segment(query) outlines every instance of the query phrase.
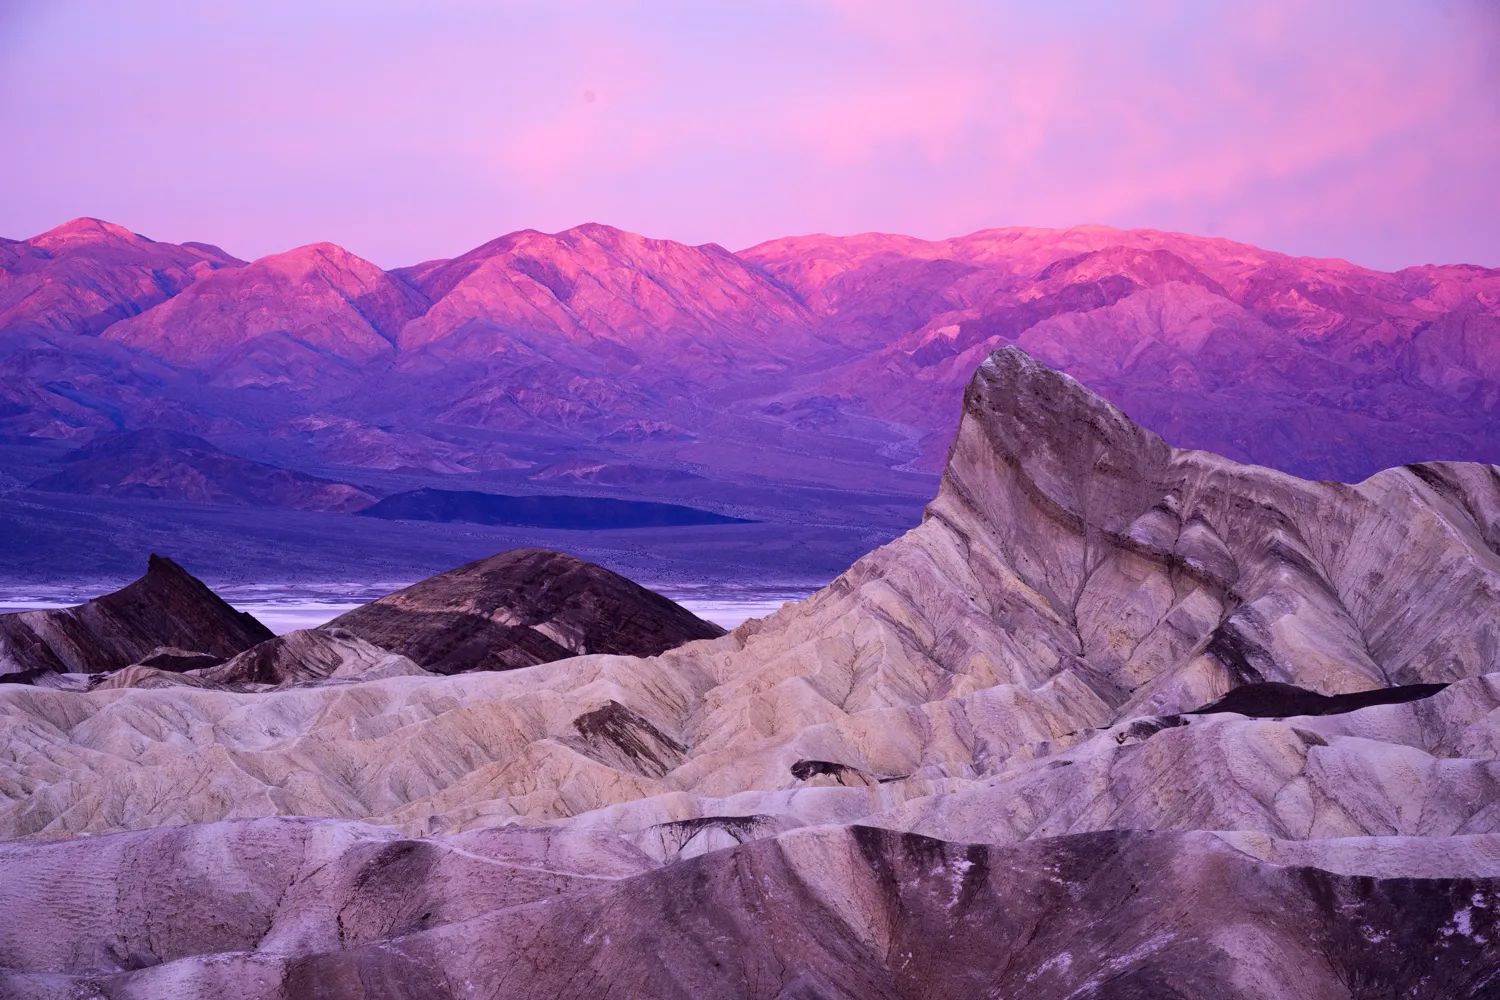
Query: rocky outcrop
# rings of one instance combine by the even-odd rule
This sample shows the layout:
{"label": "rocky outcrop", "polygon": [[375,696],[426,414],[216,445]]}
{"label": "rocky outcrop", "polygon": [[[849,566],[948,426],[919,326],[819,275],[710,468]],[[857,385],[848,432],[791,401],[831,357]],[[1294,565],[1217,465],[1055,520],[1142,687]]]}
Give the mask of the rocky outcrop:
{"label": "rocky outcrop", "polygon": [[254,690],[339,680],[371,680],[402,676],[428,676],[427,672],[405,657],[388,652],[340,628],[298,630],[266,640],[223,663],[190,672],[207,685],[226,690]]}
{"label": "rocky outcrop", "polygon": [[[239,951],[254,965],[253,951],[299,955],[382,941],[420,928],[444,926],[648,871],[656,865],[614,837],[545,830],[495,830],[438,841],[408,840],[376,827],[303,819],[271,820],[148,832],[92,842],[86,840],[0,843],[0,866],[10,876],[0,884],[0,903],[17,918],[0,943],[0,991],[7,996],[33,996],[31,989],[67,991],[96,976]],[[80,880],[79,894],[69,899],[51,892],[59,880]],[[197,994],[190,984],[155,988],[180,997]]]}
{"label": "rocky outcrop", "polygon": [[[340,628],[297,630],[263,641],[229,660],[162,647],[138,663],[101,675],[60,675],[60,680],[49,684],[38,678],[37,685],[69,690],[155,689],[185,687],[228,692],[260,692],[309,685],[334,685],[396,677],[433,676],[408,659],[373,645]],[[83,678],[84,684],[68,683]]]}
{"label": "rocky outcrop", "polygon": [[177,653],[205,654],[223,661],[271,637],[272,633],[247,613],[236,611],[170,559],[152,554],[146,575],[123,589],[76,607],[0,615],[0,678],[29,679],[44,673],[103,673],[148,659],[160,668],[174,659],[159,648],[172,646]]}
{"label": "rocky outcrop", "polygon": [[[522,549],[463,567],[351,612],[332,624],[437,673],[536,665],[516,672],[365,682],[355,703],[333,688],[289,687],[240,706],[229,693],[186,689],[87,694],[37,690],[10,718],[12,738],[46,752],[57,770],[21,781],[3,818],[11,830],[102,830],[159,824],[167,814],[202,822],[245,815],[233,803],[260,800],[292,768],[303,776],[278,809],[442,831],[508,820],[594,824],[635,838],[662,824],[724,816],[773,816],[761,829],[862,820],[965,841],[1008,840],[1117,827],[1244,829],[1282,837],[1486,833],[1500,819],[1472,803],[1495,780],[1489,673],[1497,673],[1500,481],[1492,468],[1443,464],[1385,472],[1358,486],[1309,482],[1171,447],[1074,381],[1012,349],[995,354],[975,376],[943,486],[922,527],[863,559],[823,592],[711,643],[691,643],[650,658],[585,654],[650,640],[649,653],[713,630],[602,570],[554,553]],[[167,745],[128,765],[22,724],[27,717],[89,719],[88,730],[137,732],[143,706],[196,720],[247,767],[209,771],[226,795],[116,817],[69,806],[133,788],[142,803],[205,765]],[[1314,719],[1249,720],[1213,704],[1239,687],[1252,716],[1355,708]],[[1448,803],[1412,827],[1401,804],[1419,786],[1424,800]],[[1258,704],[1276,683],[1311,693],[1268,713]],[[365,739],[308,741],[310,723]],[[231,711],[248,729],[217,724]],[[267,726],[292,741],[263,742]]]}
{"label": "rocky outcrop", "polygon": [[344,629],[382,647],[406,655],[429,671],[448,674],[474,670],[507,670],[592,652],[651,656],[693,640],[720,637],[724,630],[695,616],[677,604],[610,571],[562,553],[538,549],[516,549],[440,574],[340,616],[326,627]]}

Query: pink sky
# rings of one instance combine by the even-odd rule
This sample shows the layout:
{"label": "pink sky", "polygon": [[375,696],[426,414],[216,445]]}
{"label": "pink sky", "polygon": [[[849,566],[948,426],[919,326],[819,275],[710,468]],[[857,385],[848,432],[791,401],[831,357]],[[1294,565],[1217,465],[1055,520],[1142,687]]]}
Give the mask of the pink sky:
{"label": "pink sky", "polygon": [[1500,263],[1500,12],[1497,0],[1314,0],[980,3],[778,0],[674,3],[304,2],[210,3],[0,0],[0,235],[20,239],[82,214],[107,218],[161,240],[207,240],[247,258],[326,238],[387,267],[456,254],[508,230],[603,222],[655,236],[740,248],[777,235],[885,230],[938,239],[992,226],[1104,223],[1228,236],[1286,252],[1341,257],[1381,269],[1428,262]]}

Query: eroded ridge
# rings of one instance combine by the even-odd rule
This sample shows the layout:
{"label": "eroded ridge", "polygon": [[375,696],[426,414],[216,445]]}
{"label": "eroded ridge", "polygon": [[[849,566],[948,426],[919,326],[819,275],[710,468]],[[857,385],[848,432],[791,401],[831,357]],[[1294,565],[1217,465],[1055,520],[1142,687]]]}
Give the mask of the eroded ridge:
{"label": "eroded ridge", "polygon": [[[269,949],[250,933],[171,954],[99,942],[61,913],[72,875],[27,876],[67,961],[14,952],[15,989],[46,997],[102,976],[124,997],[184,982],[187,995],[306,996],[319,984],[387,983],[377,995],[460,996],[474,983],[499,996],[681,995],[768,997],[1101,996],[1348,997],[1356,987],[1399,996],[1480,997],[1493,994],[1500,826],[1500,478],[1492,467],[1441,463],[1390,470],[1357,485],[1311,482],[1171,446],[1071,379],[1010,348],[992,355],[972,380],[941,488],[921,526],[861,560],[823,591],[764,619],[648,657],[584,654],[514,670],[438,676],[416,667],[293,669],[294,642],[269,663],[298,682],[251,690],[122,682],[87,692],[0,688],[7,753],[0,761],[0,824],[10,837],[184,828],[211,843],[279,816],[324,816],[337,835],[379,840],[368,931],[338,933],[346,904],[312,893],[306,943]],[[637,867],[527,900],[428,904],[432,868],[470,841],[504,834],[604,846]],[[104,841],[17,842],[4,865],[29,865]],[[351,641],[338,663],[376,663]],[[255,928],[284,919],[253,906]]]}

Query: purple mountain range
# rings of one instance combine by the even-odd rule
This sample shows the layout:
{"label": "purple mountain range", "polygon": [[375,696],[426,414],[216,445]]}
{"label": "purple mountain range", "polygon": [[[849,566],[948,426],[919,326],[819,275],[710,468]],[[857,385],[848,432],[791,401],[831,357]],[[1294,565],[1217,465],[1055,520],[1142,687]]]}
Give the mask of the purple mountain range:
{"label": "purple mountain range", "polygon": [[387,271],[332,244],[315,244],[245,263],[206,243],[161,244],[100,220],[79,219],[29,240],[0,242],[0,437],[11,445],[55,441],[75,448],[101,437],[156,427],[199,436],[236,455],[327,475],[329,469],[420,471],[438,476],[517,470],[548,488],[600,485],[627,492],[682,477],[881,489],[903,474],[939,471],[959,413],[962,388],[987,352],[1010,343],[1075,376],[1172,441],[1309,477],[1355,481],[1388,466],[1425,458],[1500,462],[1500,269],[1431,265],[1382,274],[1340,261],[1289,257],[1225,240],[1092,226],[1066,230],[1000,229],[937,242],[883,234],[783,238],[734,253],[712,244],[694,247],[591,224],[555,234],[513,232],[458,257]]}

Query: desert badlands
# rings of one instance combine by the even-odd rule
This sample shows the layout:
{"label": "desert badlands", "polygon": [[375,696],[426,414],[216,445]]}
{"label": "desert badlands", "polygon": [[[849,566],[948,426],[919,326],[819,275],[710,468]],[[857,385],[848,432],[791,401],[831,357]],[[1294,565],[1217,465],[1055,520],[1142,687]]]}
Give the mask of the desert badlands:
{"label": "desert badlands", "polygon": [[0,618],[0,861],[0,995],[17,998],[273,998],[668,997],[821,1000],[1005,998],[1482,998],[1500,992],[1500,468],[1439,462],[1385,470],[1356,485],[1312,481],[1171,446],[1078,382],[1007,346],[974,373],[940,486],[919,527],[861,559],[821,592],[727,633],[614,575],[555,553],[507,553],[394,595],[322,628],[273,638],[164,558],[131,590],[76,609]]}

